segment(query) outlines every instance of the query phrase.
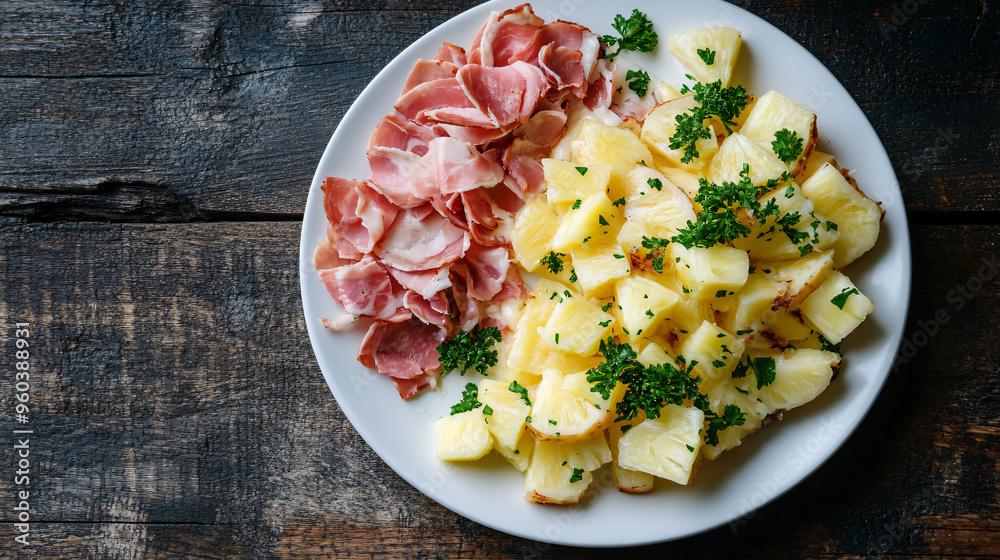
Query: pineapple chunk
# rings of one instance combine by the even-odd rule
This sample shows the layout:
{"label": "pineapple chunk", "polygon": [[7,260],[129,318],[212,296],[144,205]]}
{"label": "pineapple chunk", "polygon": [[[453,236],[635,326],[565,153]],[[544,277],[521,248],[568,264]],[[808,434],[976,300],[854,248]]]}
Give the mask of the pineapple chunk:
{"label": "pineapple chunk", "polygon": [[776,204],[779,213],[775,216],[768,216],[764,221],[754,223],[748,236],[734,240],[734,246],[746,250],[754,260],[783,260],[797,258],[818,251],[823,251],[834,245],[840,234],[836,226],[831,225],[826,218],[814,209],[813,202],[804,196],[800,188],[792,182],[777,188],[760,199],[761,205]]}
{"label": "pineapple chunk", "polygon": [[[793,341],[801,341],[811,336],[815,332],[791,314],[786,312],[777,312],[769,318],[766,328],[766,332],[773,345],[786,346]],[[798,342],[794,346],[799,346]]]}
{"label": "pineapple chunk", "polygon": [[[588,369],[600,363],[600,358],[563,352],[545,343],[542,339],[540,332],[550,318],[560,297],[565,299],[566,286],[544,278],[539,280],[538,289],[530,294],[512,340],[506,361],[507,373],[503,380],[509,382],[516,379],[523,386],[530,388],[540,382],[541,373],[547,369],[565,367],[564,371],[578,371]],[[554,299],[552,293],[559,294]]]}
{"label": "pineapple chunk", "polygon": [[518,213],[510,237],[516,260],[524,268],[530,272],[537,270],[541,266],[540,261],[549,251],[549,244],[559,226],[559,219],[556,213],[551,210],[543,193],[531,199]]}
{"label": "pineapple chunk", "polygon": [[833,244],[834,254],[834,267],[841,268],[848,265],[873,247],[878,237],[882,212],[878,204],[866,196],[854,185],[832,164],[826,163],[801,186],[803,194],[813,201],[817,210],[837,225],[841,235]]}
{"label": "pineapple chunk", "polygon": [[681,344],[681,353],[689,365],[695,361],[694,372],[704,379],[707,386],[728,379],[738,364],[745,349],[744,343],[739,339],[713,323],[705,321]]}
{"label": "pineapple chunk", "polygon": [[591,440],[570,443],[536,440],[525,478],[526,500],[538,503],[563,504],[577,503],[594,478],[591,473],[612,460],[610,448],[603,433],[599,433]]}
{"label": "pineapple chunk", "polygon": [[749,177],[753,185],[762,185],[772,180],[776,180],[789,171],[787,166],[772,151],[751,140],[741,133],[733,133],[724,140],[708,168],[707,177],[710,182],[720,185],[724,182],[738,183],[742,180],[741,174],[745,165],[749,165]]}
{"label": "pineapple chunk", "polygon": [[783,295],[778,303],[778,307],[795,310],[800,306],[801,302],[819,286],[833,268],[833,251],[828,251],[810,253],[804,257],[791,260],[759,264],[758,269],[763,271],[769,279],[784,286]]}
{"label": "pineapple chunk", "polygon": [[759,389],[758,393],[761,401],[771,412],[789,410],[802,405],[814,399],[828,386],[840,362],[840,356],[834,352],[804,348],[785,350],[779,354],[772,356],[775,361],[775,377],[773,382]]}
{"label": "pineapple chunk", "polygon": [[739,379],[731,379],[716,385],[707,392],[710,408],[718,413],[725,410],[726,405],[736,405],[744,415],[744,423],[740,425],[731,425],[717,432],[719,443],[715,445],[705,445],[702,449],[702,456],[714,461],[722,452],[741,445],[743,439],[760,428],[770,410],[759,398],[754,377],[749,375]]}
{"label": "pineapple chunk", "polygon": [[621,214],[605,193],[601,192],[582,201],[578,208],[570,208],[562,219],[551,241],[552,249],[558,252],[567,253],[572,249],[592,240],[598,241],[605,236],[613,236],[617,234],[622,222]]}
{"label": "pineapple chunk", "polygon": [[701,431],[704,423],[704,413],[696,408],[668,404],[661,409],[659,417],[654,419],[649,418],[633,427],[618,440],[618,461],[622,468],[647,473],[685,485],[690,483],[702,443]]}
{"label": "pineapple chunk", "polygon": [[585,244],[572,250],[573,269],[575,270],[580,286],[587,297],[605,297],[611,294],[616,280],[627,277],[631,272],[629,261],[621,247],[615,240],[607,238],[596,242]]}
{"label": "pineapple chunk", "polygon": [[807,159],[815,147],[817,139],[816,115],[777,92],[772,90],[760,97],[741,128],[740,133],[763,147],[773,150],[772,142],[776,140],[776,133],[784,129],[794,132],[803,140],[803,149],[796,159],[786,162],[794,176],[805,168]]}
{"label": "pineapple chunk", "polygon": [[769,317],[775,313],[773,309],[776,303],[785,293],[781,286],[776,282],[769,279],[759,268],[754,273],[749,275],[747,281],[736,295],[736,303],[734,307],[724,314],[722,323],[729,332],[738,334],[745,334],[762,330],[767,322]]}
{"label": "pineapple chunk", "polygon": [[576,139],[571,144],[572,160],[583,167],[593,164],[610,164],[612,169],[607,191],[610,200],[617,200],[624,196],[626,177],[636,164],[642,162],[652,162],[652,155],[649,150],[630,129],[609,126],[591,117],[582,120]]}
{"label": "pineapple chunk", "polygon": [[535,438],[530,430],[523,429],[515,447],[511,448],[505,446],[494,440],[494,449],[520,472],[525,472],[529,465],[532,451],[534,446]]}
{"label": "pineapple chunk", "polygon": [[623,327],[634,341],[644,334],[647,338],[665,318],[680,299],[678,295],[654,281],[641,277],[629,277],[618,281],[616,285],[616,300],[621,309]]}
{"label": "pineapple chunk", "polygon": [[840,169],[833,155],[816,150],[813,151],[806,160],[804,168],[795,174],[794,178],[797,183],[802,184],[815,174],[823,166],[828,163]]}
{"label": "pineapple chunk", "polygon": [[614,317],[579,296],[562,294],[557,298],[557,302],[541,333],[542,339],[553,348],[586,356],[593,356],[597,351],[600,343],[609,333]]}
{"label": "pineapple chunk", "polygon": [[[704,83],[722,82],[723,88],[728,86],[742,42],[740,31],[726,27],[705,27],[671,35],[668,42],[669,50],[691,73],[697,81]],[[699,54],[699,50],[704,53],[707,48],[706,56],[714,56],[709,65]]]}
{"label": "pineapple chunk", "polygon": [[[609,444],[612,452],[612,472],[615,478],[617,490],[628,493],[644,493],[652,490],[654,486],[654,477],[651,473],[637,471],[621,467],[618,460],[618,443],[623,434],[623,430],[626,432],[643,419],[637,417],[631,420],[613,423],[608,429]],[[640,413],[644,419],[644,413]]]}
{"label": "pineapple chunk", "polygon": [[437,438],[435,453],[437,458],[442,461],[465,461],[476,460],[488,454],[493,449],[493,438],[486,423],[482,407],[476,409],[452,415],[438,419],[435,424]]}
{"label": "pineapple chunk", "polygon": [[657,86],[656,91],[659,98],[662,102],[670,101],[682,97],[682,95],[677,88],[665,81],[661,80]]}
{"label": "pineapple chunk", "polygon": [[673,308],[668,317],[667,324],[674,337],[683,338],[700,327],[703,321],[712,321],[715,317],[715,313],[710,303],[687,296],[691,291],[683,286],[674,273],[665,274],[658,274],[653,278],[659,283],[680,296],[680,300]]}
{"label": "pineapple chunk", "polygon": [[604,399],[599,392],[590,390],[595,386],[587,380],[588,371],[566,374],[556,370],[548,370],[543,373],[542,381],[537,388],[530,412],[531,421],[528,425],[536,438],[544,440],[576,441],[589,439],[602,430],[614,419],[613,409],[625,390],[623,385],[619,383],[608,399]]}
{"label": "pineapple chunk", "polygon": [[642,237],[656,237],[668,239],[684,228],[689,221],[694,222],[697,218],[692,205],[686,194],[661,173],[644,165],[637,165],[628,177],[627,184],[628,199],[624,211],[625,222],[618,234],[618,241],[624,248],[641,247]]}
{"label": "pineapple chunk", "polygon": [[677,369],[682,369],[674,358],[665,350],[663,346],[655,342],[651,342],[636,356],[636,361],[646,367],[666,363],[671,365]]}
{"label": "pineapple chunk", "polygon": [[700,176],[677,168],[657,165],[657,169],[667,177],[672,183],[683,191],[691,202],[695,213],[700,212],[703,207],[694,200],[700,188]]}
{"label": "pineapple chunk", "polygon": [[837,344],[858,326],[874,309],[873,303],[859,291],[850,279],[839,271],[835,270],[829,273],[826,280],[802,302],[800,309],[804,318],[818,330],[833,344]]}
{"label": "pineapple chunk", "polygon": [[605,164],[595,163],[585,167],[569,162],[547,158],[542,160],[546,188],[545,192],[549,205],[558,212],[564,212],[578,200],[584,200],[596,194],[605,194],[610,177],[611,167]]}
{"label": "pineapple chunk", "polygon": [[525,402],[520,393],[508,390],[512,383],[489,379],[484,379],[479,382],[478,400],[485,405],[490,407],[493,412],[487,420],[487,425],[497,444],[501,445],[509,449],[516,448],[524,430],[526,417],[530,414],[531,408],[529,404]]}
{"label": "pineapple chunk", "polygon": [[749,264],[749,256],[745,250],[721,245],[709,248],[695,247],[688,249],[677,243],[671,243],[671,250],[677,277],[696,299],[705,300],[725,296],[740,290],[748,278]]}
{"label": "pineapple chunk", "polygon": [[[661,157],[671,166],[697,173],[705,167],[719,149],[718,141],[715,134],[714,126],[709,125],[711,133],[709,138],[697,140],[696,147],[700,156],[687,163],[682,163],[684,152],[683,148],[670,149],[670,138],[677,130],[677,117],[699,106],[698,102],[694,100],[693,93],[674,100],[663,103],[653,108],[647,115],[643,123],[640,136],[643,143],[651,150]],[[645,163],[652,164],[653,159],[647,159]]]}

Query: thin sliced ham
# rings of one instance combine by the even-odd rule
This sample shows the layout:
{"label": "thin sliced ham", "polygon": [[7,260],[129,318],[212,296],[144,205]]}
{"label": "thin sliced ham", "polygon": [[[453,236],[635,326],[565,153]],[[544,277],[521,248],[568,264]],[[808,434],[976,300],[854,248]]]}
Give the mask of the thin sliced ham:
{"label": "thin sliced ham", "polygon": [[404,84],[401,95],[405,95],[409,91],[423,83],[443,79],[454,77],[457,72],[459,65],[449,62],[435,60],[419,59],[415,65]]}
{"label": "thin sliced ham", "polygon": [[364,259],[356,263],[320,271],[320,278],[331,296],[347,313],[357,317],[367,317],[386,320],[392,318],[401,306],[401,302],[398,298],[389,273],[370,256],[366,255]]}
{"label": "thin sliced ham", "polygon": [[489,301],[500,291],[507,276],[510,261],[507,249],[503,247],[484,247],[473,243],[461,262],[452,269],[457,273],[461,275],[465,281],[470,296],[482,301]]}
{"label": "thin sliced ham", "polygon": [[437,269],[424,271],[406,272],[390,267],[385,267],[391,276],[404,288],[415,293],[428,300],[433,299],[437,293],[452,287],[450,276],[450,266],[443,266]]}
{"label": "thin sliced ham", "polygon": [[509,66],[493,67],[471,64],[462,67],[457,74],[458,81],[473,104],[490,117],[493,124],[500,129],[509,129],[528,120],[535,109],[550,87],[546,78],[539,68],[518,60]]}
{"label": "thin sliced ham", "polygon": [[560,139],[564,133],[567,120],[566,114],[562,111],[549,110],[536,112],[529,121],[514,131],[515,138],[509,147],[504,151],[504,165],[516,180],[523,192],[540,192],[544,186],[544,173],[541,160],[549,156],[553,147]]}
{"label": "thin sliced ham", "polygon": [[410,290],[405,293],[403,300],[404,307],[411,311],[414,316],[423,322],[431,325],[435,325],[447,330],[450,324],[450,319],[448,314],[449,304],[444,292],[439,292],[429,299],[424,297],[416,292]]}
{"label": "thin sliced ham", "polygon": [[378,370],[391,378],[402,398],[406,399],[411,397],[422,388],[429,386],[434,378],[428,374],[440,367],[439,356],[437,348],[445,339],[445,332],[442,328],[413,319],[402,323],[392,323],[376,322],[371,325],[359,349],[358,360],[367,367]]}
{"label": "thin sliced ham", "polygon": [[523,4],[499,14],[494,12],[483,28],[477,42],[479,48],[478,57],[479,64],[486,66],[505,66],[516,60],[526,61],[526,53],[534,43],[539,28],[543,25],[544,21],[533,13],[530,4]]}
{"label": "thin sliced ham", "polygon": [[437,136],[431,129],[412,122],[397,112],[387,115],[380,121],[369,140],[368,150],[377,147],[391,148],[404,151],[411,152],[418,156],[424,156],[428,150],[427,146],[430,141]]}
{"label": "thin sliced ham", "polygon": [[426,213],[427,208],[408,209],[400,213],[375,249],[375,253],[385,264],[405,272],[432,270],[456,261],[463,256],[470,246],[470,241],[468,233],[452,224],[428,205],[430,212]]}
{"label": "thin sliced ham", "polygon": [[465,49],[461,47],[445,42],[433,59],[445,62],[449,62],[459,67],[467,64],[467,55]]}
{"label": "thin sliced ham", "polygon": [[333,226],[338,238],[346,240],[353,244],[360,253],[370,253],[394,218],[399,209],[374,189],[370,183],[330,177],[325,180],[322,186],[324,194],[324,208],[328,219]]}

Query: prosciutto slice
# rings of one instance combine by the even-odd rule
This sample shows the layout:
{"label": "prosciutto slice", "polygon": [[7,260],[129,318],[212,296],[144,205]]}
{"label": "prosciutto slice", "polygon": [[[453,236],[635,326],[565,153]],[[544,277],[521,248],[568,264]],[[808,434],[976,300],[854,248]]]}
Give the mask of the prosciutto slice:
{"label": "prosciutto slice", "polygon": [[468,233],[452,224],[438,213],[428,204],[426,208],[408,209],[401,213],[375,249],[375,253],[385,264],[404,272],[433,270],[453,262],[462,257],[471,245]]}
{"label": "prosciutto slice", "polygon": [[459,66],[453,63],[436,60],[430,60],[422,59],[417,61],[407,79],[402,90],[401,95],[405,95],[409,91],[423,83],[454,77],[457,71]]}
{"label": "prosciutto slice", "polygon": [[370,253],[396,215],[398,208],[372,188],[370,183],[330,177],[325,180],[322,186],[324,194],[324,210],[338,238],[352,243],[359,253]]}
{"label": "prosciutto slice", "polygon": [[402,323],[375,322],[370,326],[359,351],[358,360],[367,367],[378,370],[391,378],[402,398],[408,399],[421,389],[430,385],[433,378],[429,373],[440,367],[439,356],[437,348],[445,338],[445,332],[442,328],[413,319]]}
{"label": "prosciutto slice", "polygon": [[357,317],[362,316],[385,320],[394,316],[401,304],[396,295],[389,273],[369,256],[358,262],[320,271],[320,277],[332,298],[349,314]]}
{"label": "prosciutto slice", "polygon": [[548,82],[541,70],[537,67],[517,60],[509,66],[493,67],[471,64],[462,67],[457,74],[458,81],[474,105],[487,115],[495,126],[502,129],[509,129],[528,120],[549,88]]}

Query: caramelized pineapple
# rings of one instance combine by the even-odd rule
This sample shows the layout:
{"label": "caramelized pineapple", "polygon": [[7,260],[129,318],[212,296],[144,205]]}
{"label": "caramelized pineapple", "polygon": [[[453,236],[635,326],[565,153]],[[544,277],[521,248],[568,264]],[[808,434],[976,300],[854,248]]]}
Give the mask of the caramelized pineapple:
{"label": "caramelized pineapple", "polygon": [[627,184],[627,201],[624,207],[625,222],[618,234],[618,240],[624,249],[641,246],[643,237],[655,237],[668,239],[686,227],[687,222],[694,222],[697,218],[692,205],[686,194],[671,182],[666,176],[654,169],[638,164],[628,177]]}
{"label": "caramelized pineapple", "polygon": [[615,478],[617,490],[628,493],[644,493],[652,490],[654,486],[654,476],[650,473],[637,471],[625,468],[620,465],[618,458],[618,443],[622,435],[644,419],[645,414],[640,412],[640,416],[631,420],[615,422],[608,429],[609,444],[612,452],[612,472]]}
{"label": "caramelized pineapple", "polygon": [[711,322],[705,320],[700,327],[692,333],[681,345],[680,352],[684,357],[688,365],[697,362],[694,367],[694,372],[700,376],[705,382],[705,386],[709,387],[713,384],[729,378],[731,374],[738,364],[745,349],[744,343],[732,334]]}
{"label": "caramelized pineapple", "polygon": [[775,376],[773,382],[757,391],[760,399],[771,411],[783,411],[798,407],[814,399],[829,385],[834,373],[839,366],[840,356],[834,352],[805,348],[789,349],[771,356],[775,361]]}
{"label": "caramelized pineapple", "polygon": [[605,237],[617,235],[622,220],[620,211],[612,205],[612,201],[603,192],[594,195],[582,201],[575,207],[571,207],[563,217],[551,240],[552,249],[557,252],[566,253],[573,249],[591,241],[598,242]]}
{"label": "caramelized pineapple", "polygon": [[705,300],[726,296],[741,289],[748,277],[749,257],[745,250],[720,245],[709,248],[698,247],[686,248],[674,242],[671,246],[671,255],[675,262],[674,267],[678,278],[694,298]]}
{"label": "caramelized pineapple", "polygon": [[633,340],[639,340],[641,336],[649,337],[655,329],[666,317],[680,298],[675,293],[655,282],[646,278],[636,276],[622,279],[616,285],[616,300],[621,312],[623,327]]}
{"label": "caramelized pineapple", "polygon": [[[674,149],[670,148],[670,139],[677,130],[677,117],[688,112],[699,106],[692,93],[679,98],[662,103],[648,113],[643,123],[640,137],[643,143],[671,166],[697,173],[705,167],[719,149],[719,145],[714,127],[709,125],[711,133],[709,138],[698,139],[695,145],[699,153],[698,157],[687,163],[682,162],[684,154],[683,148]],[[646,164],[652,164],[653,159],[646,159]]]}
{"label": "caramelized pineapple", "polygon": [[479,382],[478,400],[492,410],[492,414],[487,418],[487,425],[496,443],[510,449],[516,448],[524,430],[526,417],[530,414],[531,407],[522,397],[520,393],[509,390],[511,383],[490,379],[484,379]]}
{"label": "caramelized pineapple", "polygon": [[566,291],[557,295],[557,302],[541,333],[541,338],[553,348],[586,356],[594,355],[597,351],[600,343],[608,334],[615,319],[601,308],[570,292]]}
{"label": "caramelized pineapple", "polygon": [[788,166],[782,162],[774,152],[751,140],[739,132],[735,132],[723,141],[707,170],[707,177],[710,182],[720,185],[724,182],[730,182],[737,183],[741,181],[741,174],[745,165],[749,165],[749,177],[753,185],[762,185],[772,180],[776,180],[789,171]]}

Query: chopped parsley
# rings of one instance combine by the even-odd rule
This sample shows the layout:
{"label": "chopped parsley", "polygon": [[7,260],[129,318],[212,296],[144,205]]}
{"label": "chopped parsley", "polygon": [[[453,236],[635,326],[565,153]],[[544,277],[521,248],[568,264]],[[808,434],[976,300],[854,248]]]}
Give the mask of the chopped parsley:
{"label": "chopped parsley", "polygon": [[564,263],[562,257],[567,256],[562,253],[557,253],[551,250],[550,253],[540,259],[540,263],[546,266],[552,274],[559,274],[564,268]]}
{"label": "chopped parsley", "polygon": [[478,401],[478,387],[473,383],[467,383],[462,394],[462,400],[457,404],[452,406],[450,414],[453,415],[474,410],[482,405],[482,403]]}
{"label": "chopped parsley", "polygon": [[581,176],[585,176],[585,175],[588,170],[588,168],[586,167],[575,167],[575,169],[579,172]]}
{"label": "chopped parsley", "polygon": [[582,200],[578,199],[571,205],[572,210],[573,209],[579,209],[582,203]]}
{"label": "chopped parsley", "polygon": [[842,353],[842,342],[835,344],[832,343],[821,334],[818,334],[820,345],[821,350],[827,351],[831,351],[839,354]]}
{"label": "chopped parsley", "polygon": [[605,56],[610,63],[623,50],[629,50],[648,53],[654,51],[658,43],[658,36],[653,30],[653,25],[646,15],[634,8],[628,19],[620,14],[615,16],[612,26],[619,34],[620,38],[609,35],[601,36],[601,41],[610,48],[617,46],[617,50],[612,53],[607,53]]}
{"label": "chopped parsley", "polygon": [[604,305],[601,306],[601,310],[605,312],[606,312],[610,309],[613,304],[613,302],[609,302]]}
{"label": "chopped parsley", "polygon": [[845,288],[839,294],[835,296],[831,299],[831,303],[838,307],[838,308],[842,310],[847,302],[849,297],[854,294],[861,294],[856,288]]}
{"label": "chopped parsley", "polygon": [[663,273],[663,261],[666,254],[665,249],[671,240],[654,237],[652,238],[643,236],[642,241],[642,247],[648,250],[647,259],[652,257],[652,266],[656,272]]}
{"label": "chopped parsley", "polygon": [[724,430],[730,426],[740,426],[744,425],[746,419],[745,415],[737,405],[733,404],[727,404],[724,409],[722,416],[714,416],[710,418],[706,415],[706,419],[710,422],[706,431],[705,440],[708,445],[719,445],[718,432]]}
{"label": "chopped parsley", "polygon": [[645,97],[649,86],[650,76],[645,71],[639,70],[628,70],[626,74],[626,80],[630,89],[631,89],[640,97]]}
{"label": "chopped parsley", "polygon": [[705,122],[710,117],[718,117],[728,132],[732,133],[732,128],[735,124],[734,119],[745,109],[747,101],[747,93],[742,84],[732,87],[723,87],[720,80],[709,84],[696,83],[691,89],[687,85],[683,85],[680,93],[685,94],[694,91],[694,99],[699,105],[676,117],[677,127],[670,139],[669,147],[674,150],[683,149],[682,163],[689,163],[700,156],[696,144],[698,140],[711,138],[712,134]]}
{"label": "chopped parsley", "polygon": [[581,481],[583,477],[584,469],[578,468],[573,468],[573,473],[569,480],[570,483],[575,483],[573,482]]}
{"label": "chopped parsley", "polygon": [[709,66],[714,65],[716,56],[716,51],[713,51],[708,48],[702,49],[697,49],[697,53],[704,63]]}
{"label": "chopped parsley", "polygon": [[647,179],[647,184],[658,191],[662,191],[663,185],[661,180],[657,178],[651,177]]}
{"label": "chopped parsley", "polygon": [[510,391],[519,394],[527,406],[531,406],[531,402],[530,402],[527,389],[519,384],[515,379],[509,386],[508,389]]}
{"label": "chopped parsley", "polygon": [[603,215],[599,215],[599,224],[602,226],[608,226],[609,222],[605,219]]}
{"label": "chopped parsley", "polygon": [[611,319],[604,321],[599,323],[600,326],[605,328],[609,326],[611,322]]}
{"label": "chopped parsley", "polygon": [[469,369],[473,369],[483,375],[487,375],[487,370],[498,363],[498,352],[492,346],[501,340],[502,336],[498,328],[492,327],[481,329],[477,328],[470,331],[462,331],[452,338],[441,343],[437,348],[442,369],[442,375],[461,368],[460,374],[464,375]]}
{"label": "chopped parsley", "polygon": [[750,369],[754,372],[757,382],[757,390],[774,382],[776,375],[776,360],[772,357],[764,356],[766,357],[753,358],[749,360]]}
{"label": "chopped parsley", "polygon": [[571,273],[569,279],[569,283],[574,283],[578,281],[578,277],[576,272],[574,267],[574,269],[571,269]]}
{"label": "chopped parsley", "polygon": [[771,143],[773,150],[784,163],[788,164],[797,160],[803,151],[804,145],[804,139],[798,136],[797,131],[790,131],[786,128],[775,132],[775,140]]}
{"label": "chopped parsley", "polygon": [[553,425],[557,425],[557,421],[553,419],[549,419],[548,422],[549,424]]}
{"label": "chopped parsley", "polygon": [[625,197],[623,197],[613,202],[612,204],[617,207],[626,205],[627,202]]}
{"label": "chopped parsley", "polygon": [[686,444],[685,445],[689,452],[694,452],[695,448],[693,446]]}
{"label": "chopped parsley", "polygon": [[838,229],[838,224],[835,223],[831,221],[826,221],[825,226],[826,230],[829,231],[837,231]]}

